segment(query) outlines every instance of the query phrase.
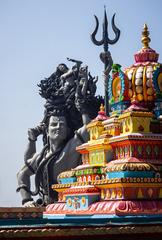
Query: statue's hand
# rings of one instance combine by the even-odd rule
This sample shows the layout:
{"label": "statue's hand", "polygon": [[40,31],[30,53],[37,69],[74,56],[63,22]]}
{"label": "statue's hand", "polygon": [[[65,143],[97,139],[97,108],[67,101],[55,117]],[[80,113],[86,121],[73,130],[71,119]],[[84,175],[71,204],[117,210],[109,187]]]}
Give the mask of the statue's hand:
{"label": "statue's hand", "polygon": [[79,112],[84,113],[88,113],[89,111],[89,104],[94,97],[95,96],[96,88],[96,84],[98,80],[98,77],[95,77],[97,78],[91,76],[90,72],[88,72],[88,67],[86,66],[79,69],[79,71],[78,78],[76,84],[77,84],[75,96],[75,105]]}
{"label": "statue's hand", "polygon": [[83,111],[84,113],[85,108],[85,106],[84,108],[85,103],[84,99],[79,98],[75,98],[75,105],[78,111],[82,113]]}
{"label": "statue's hand", "polygon": [[43,134],[43,133],[45,129],[45,124],[44,123],[40,123],[37,127],[33,128],[29,128],[28,131],[28,139],[31,141],[36,141],[38,136],[42,134]]}
{"label": "statue's hand", "polygon": [[37,204],[33,201],[29,201],[24,204],[23,203],[23,207],[37,207]]}
{"label": "statue's hand", "polygon": [[111,58],[111,54],[108,50],[108,52],[103,52],[100,54],[100,58],[102,62],[106,65],[106,68],[104,72],[105,75],[108,76],[111,70],[113,63],[112,56]]}
{"label": "statue's hand", "polygon": [[87,66],[85,67],[80,68],[78,76],[78,79],[76,83],[77,83],[75,97],[75,105],[79,112],[83,112],[85,110],[85,106],[87,94],[88,80],[88,68]]}

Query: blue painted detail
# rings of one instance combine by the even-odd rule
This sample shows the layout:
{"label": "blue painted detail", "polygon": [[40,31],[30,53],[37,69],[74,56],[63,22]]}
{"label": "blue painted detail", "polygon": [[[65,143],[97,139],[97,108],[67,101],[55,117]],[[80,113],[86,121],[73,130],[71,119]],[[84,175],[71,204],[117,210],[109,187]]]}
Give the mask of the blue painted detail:
{"label": "blue painted detail", "polygon": [[66,208],[69,210],[83,210],[88,209],[89,205],[95,202],[99,201],[99,195],[95,194],[97,195],[91,195],[84,194],[80,195],[67,195],[66,198]]}
{"label": "blue painted detail", "polygon": [[155,104],[154,112],[155,112],[156,117],[160,117],[158,116],[162,115],[162,99],[156,99]]}
{"label": "blue painted detail", "polygon": [[93,225],[101,225],[105,224],[110,226],[116,224],[124,225],[133,224],[151,224],[162,223],[162,215],[147,215],[145,214],[136,216],[134,215],[121,216],[105,214],[83,215],[66,215],[48,214],[44,214],[43,217],[44,219],[48,219],[48,222],[52,224],[52,223],[57,224],[66,225],[70,226],[71,225]]}
{"label": "blue painted detail", "polygon": [[158,75],[159,75],[161,71],[160,66],[158,66],[154,72],[153,70],[153,78],[152,79],[154,87],[156,91],[156,94],[158,98],[162,98],[161,92],[158,84],[158,80],[156,79],[158,79]]}
{"label": "blue painted detail", "polygon": [[75,177],[71,177],[69,178],[65,178],[59,179],[59,180],[61,184],[65,184],[72,183],[77,181],[77,178]]}
{"label": "blue painted detail", "polygon": [[123,102],[119,102],[110,104],[111,110],[111,111],[110,115],[114,114],[115,111],[118,115],[120,114],[130,106],[130,101],[121,101]]}
{"label": "blue painted detail", "polygon": [[153,178],[155,176],[155,172],[153,171],[125,171],[121,172],[110,172],[106,173],[106,177],[107,179],[120,178],[132,177],[139,178],[137,177],[142,178]]}
{"label": "blue painted detail", "polygon": [[112,90],[112,82],[113,80],[111,75],[109,75],[107,80],[108,82],[108,91],[109,99],[113,99]]}
{"label": "blue painted detail", "polygon": [[[121,82],[121,89],[118,103],[122,101],[124,97],[125,85],[124,72],[120,70],[118,71],[118,75],[117,77],[119,77]],[[108,86],[108,91],[110,102],[109,100],[110,104],[110,105],[114,103],[113,91],[113,87],[111,86],[113,86],[113,82],[116,77],[114,78],[113,80],[112,76],[109,76],[108,83],[109,83]]]}
{"label": "blue painted detail", "polygon": [[158,76],[162,71],[162,70],[159,65],[153,73],[153,77],[152,79],[154,87],[156,91],[156,95],[155,106],[154,110],[156,117],[160,117],[158,116],[162,115],[162,93],[159,87],[158,82]]}
{"label": "blue painted detail", "polygon": [[61,226],[86,226],[94,225],[102,226],[104,223],[108,226],[119,224],[122,226],[126,225],[135,224],[139,225],[146,224],[146,223],[150,225],[153,224],[162,224],[162,215],[148,215],[144,214],[136,216],[134,215],[121,216],[105,214],[83,215],[78,215],[52,214],[43,214],[43,218],[29,219],[0,219],[0,229],[3,229],[9,227],[13,229],[18,227],[21,229],[25,228],[24,227],[28,229],[40,227],[45,227],[49,225],[50,223],[50,227],[54,226],[58,226],[58,224]]}

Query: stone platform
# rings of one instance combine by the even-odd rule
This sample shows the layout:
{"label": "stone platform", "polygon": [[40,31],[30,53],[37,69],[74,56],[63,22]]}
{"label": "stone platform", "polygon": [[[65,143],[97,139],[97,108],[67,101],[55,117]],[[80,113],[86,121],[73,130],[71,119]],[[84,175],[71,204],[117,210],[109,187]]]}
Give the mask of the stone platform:
{"label": "stone platform", "polygon": [[131,239],[131,240],[135,239],[142,240],[147,239],[151,239],[162,240],[162,220],[161,222],[146,224],[141,223],[133,224],[129,223],[121,224],[122,223],[114,224],[110,222],[110,221],[104,224],[99,223],[90,224],[86,224],[82,222],[69,222],[65,224],[61,223],[58,223],[56,219],[43,219],[43,213],[45,210],[45,208],[26,208],[19,207],[15,208],[0,208],[0,239],[31,239],[45,239],[43,240],[52,239],[58,240],[64,239],[69,240],[73,239],[77,240],[86,239],[94,239],[99,237],[103,239],[119,239],[124,240]]}

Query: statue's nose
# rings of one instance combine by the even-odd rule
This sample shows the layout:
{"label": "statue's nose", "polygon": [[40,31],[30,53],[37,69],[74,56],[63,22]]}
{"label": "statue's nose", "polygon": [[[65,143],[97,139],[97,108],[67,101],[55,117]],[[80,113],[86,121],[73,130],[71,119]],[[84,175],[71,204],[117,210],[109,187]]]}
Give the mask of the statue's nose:
{"label": "statue's nose", "polygon": [[58,130],[61,126],[61,125],[58,121],[56,128],[57,127]]}

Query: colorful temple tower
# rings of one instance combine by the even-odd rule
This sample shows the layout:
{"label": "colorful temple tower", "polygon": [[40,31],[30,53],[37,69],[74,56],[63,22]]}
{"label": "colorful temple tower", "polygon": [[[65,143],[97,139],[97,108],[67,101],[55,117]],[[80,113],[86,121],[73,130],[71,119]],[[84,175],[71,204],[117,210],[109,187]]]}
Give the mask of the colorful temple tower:
{"label": "colorful temple tower", "polygon": [[158,219],[162,217],[162,133],[161,129],[162,101],[162,66],[158,62],[158,54],[152,49],[149,46],[150,39],[148,30],[145,24],[142,35],[143,48],[135,55],[135,63],[123,72],[119,64],[113,65],[112,74],[109,83],[109,90],[111,113],[111,117],[106,117],[103,106],[101,106],[98,116],[87,125],[87,129],[90,135],[90,140],[76,149],[82,156],[82,164],[76,168],[66,172],[61,173],[58,177],[58,184],[53,185],[53,189],[59,193],[59,198],[58,202],[48,206],[44,214],[44,218],[52,217],[56,218],[61,215],[64,219],[76,216],[79,218],[84,215],[88,219],[108,219],[112,221],[117,221],[123,217],[123,219],[128,219],[135,223],[139,218],[144,218],[144,221],[149,221],[149,217]]}

